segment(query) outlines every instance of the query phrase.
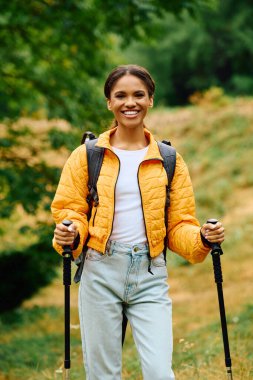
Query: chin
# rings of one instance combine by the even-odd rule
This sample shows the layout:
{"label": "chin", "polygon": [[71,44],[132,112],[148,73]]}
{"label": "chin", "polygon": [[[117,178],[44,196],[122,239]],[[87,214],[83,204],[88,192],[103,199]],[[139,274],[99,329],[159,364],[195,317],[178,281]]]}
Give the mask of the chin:
{"label": "chin", "polygon": [[137,120],[131,119],[133,120],[125,120],[119,121],[119,125],[121,125],[123,127],[130,128],[134,128],[143,127],[144,125],[144,121],[142,120]]}

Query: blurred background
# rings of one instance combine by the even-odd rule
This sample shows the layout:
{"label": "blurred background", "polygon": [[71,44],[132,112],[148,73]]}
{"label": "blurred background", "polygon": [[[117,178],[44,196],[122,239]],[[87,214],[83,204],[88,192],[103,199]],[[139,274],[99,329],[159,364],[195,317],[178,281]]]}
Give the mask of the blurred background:
{"label": "blurred background", "polygon": [[[63,287],[61,283],[61,258],[52,250],[51,243],[54,226],[50,213],[50,207],[63,165],[71,151],[79,145],[84,131],[91,130],[97,134],[109,127],[111,116],[106,109],[103,91],[103,84],[108,73],[119,64],[135,63],[146,67],[151,73],[156,83],[155,107],[147,117],[147,124],[157,138],[170,140],[188,163],[196,196],[197,215],[202,225],[208,217],[216,217],[223,221],[227,230],[223,256],[224,294],[227,312],[232,361],[236,380],[253,379],[253,313],[252,290],[253,262],[252,254],[253,238],[253,173],[252,169],[253,137],[253,1],[185,0],[32,0],[28,2],[20,0],[0,1],[0,143],[1,147],[0,180],[1,213],[0,284],[0,380],[40,380],[61,378],[63,351]],[[225,369],[217,299],[210,256],[200,265],[193,266],[168,251],[168,266],[174,310],[174,368],[178,379],[225,380]],[[84,378],[77,307],[78,285],[73,285],[71,291],[72,379]],[[123,379],[141,379],[141,369],[129,330],[123,355]]]}

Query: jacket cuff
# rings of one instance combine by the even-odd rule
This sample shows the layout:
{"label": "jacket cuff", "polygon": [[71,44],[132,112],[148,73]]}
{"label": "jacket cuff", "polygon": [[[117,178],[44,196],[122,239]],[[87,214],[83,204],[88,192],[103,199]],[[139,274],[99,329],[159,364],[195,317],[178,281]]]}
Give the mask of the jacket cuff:
{"label": "jacket cuff", "polygon": [[55,238],[53,238],[52,244],[54,249],[61,255],[63,254],[63,247],[56,243]]}
{"label": "jacket cuff", "polygon": [[201,231],[200,230],[200,234],[203,245],[208,248],[212,248],[212,246],[210,242],[202,235]]}
{"label": "jacket cuff", "polygon": [[75,239],[73,243],[72,244],[71,248],[72,250],[76,250],[78,248],[80,241],[80,235],[79,232]]}

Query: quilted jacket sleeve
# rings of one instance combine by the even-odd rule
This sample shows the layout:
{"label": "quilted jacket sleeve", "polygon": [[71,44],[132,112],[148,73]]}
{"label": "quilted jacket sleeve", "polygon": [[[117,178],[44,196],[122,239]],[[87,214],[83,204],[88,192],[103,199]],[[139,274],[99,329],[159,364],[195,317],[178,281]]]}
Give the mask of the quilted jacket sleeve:
{"label": "quilted jacket sleeve", "polygon": [[209,252],[211,250],[203,245],[200,234],[200,225],[195,215],[195,202],[192,185],[188,169],[181,156],[177,153],[175,173],[172,181],[171,188],[170,201],[171,201],[168,213],[168,245],[169,249],[177,253],[192,263],[195,263],[203,261]]}
{"label": "quilted jacket sleeve", "polygon": [[[68,219],[72,221],[77,225],[80,236],[80,242],[77,248],[73,252],[74,258],[78,257],[82,250],[83,245],[88,235],[88,224],[87,220],[88,206],[86,199],[88,192],[87,184],[88,178],[87,170],[88,171],[85,145],[82,145],[72,152],[63,169],[61,176],[51,207],[53,217],[56,224],[61,223],[64,219]],[[57,252],[61,254],[63,250],[61,246],[59,246],[53,239],[53,245]]]}

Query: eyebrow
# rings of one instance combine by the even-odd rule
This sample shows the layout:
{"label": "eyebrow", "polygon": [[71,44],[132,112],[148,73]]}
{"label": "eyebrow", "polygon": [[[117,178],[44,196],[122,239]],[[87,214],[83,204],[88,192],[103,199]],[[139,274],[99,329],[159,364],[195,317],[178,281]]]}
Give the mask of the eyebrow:
{"label": "eyebrow", "polygon": [[[134,91],[134,94],[139,93],[145,94],[145,91],[140,89],[141,90],[138,90]],[[115,94],[113,95],[125,94],[126,92],[122,90],[120,91],[115,92]]]}

